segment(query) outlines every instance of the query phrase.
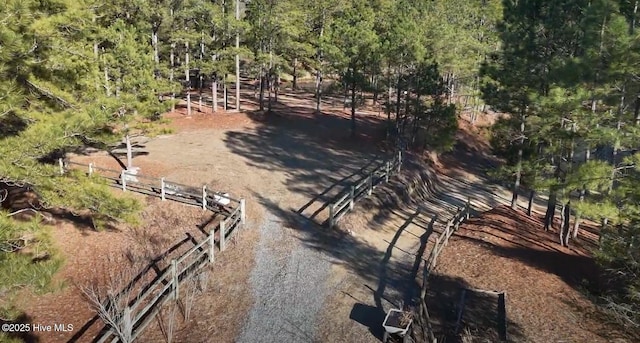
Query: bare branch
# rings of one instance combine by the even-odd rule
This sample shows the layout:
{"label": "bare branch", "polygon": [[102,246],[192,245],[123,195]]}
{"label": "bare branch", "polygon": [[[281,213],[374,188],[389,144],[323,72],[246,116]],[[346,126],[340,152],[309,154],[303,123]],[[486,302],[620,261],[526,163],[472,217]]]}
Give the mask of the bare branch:
{"label": "bare branch", "polygon": [[50,216],[46,215],[43,213],[34,209],[35,208],[25,208],[8,214],[7,217],[10,217],[26,211],[31,211],[42,216],[45,220],[49,222],[53,222],[55,220]]}
{"label": "bare branch", "polygon": [[75,108],[75,107],[64,99],[54,94],[50,91],[40,86],[39,86],[28,80],[26,82],[28,86],[38,93],[58,102],[66,108]]}

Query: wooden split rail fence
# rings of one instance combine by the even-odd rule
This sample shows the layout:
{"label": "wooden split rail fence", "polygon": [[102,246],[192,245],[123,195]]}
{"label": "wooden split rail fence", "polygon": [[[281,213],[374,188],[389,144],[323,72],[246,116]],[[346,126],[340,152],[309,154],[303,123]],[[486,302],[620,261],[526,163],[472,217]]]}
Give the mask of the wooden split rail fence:
{"label": "wooden split rail fence", "polygon": [[329,217],[328,222],[329,228],[333,228],[338,221],[347,213],[353,209],[356,202],[366,196],[370,196],[377,185],[383,182],[388,182],[391,175],[395,173],[399,173],[401,169],[402,159],[402,152],[398,151],[393,158],[382,163],[376,168],[370,172],[368,176],[348,187],[338,195],[335,201],[329,205]]}
{"label": "wooden split rail fence", "polygon": [[[97,175],[112,182],[111,186],[116,186],[124,191],[131,191],[159,197],[163,200],[170,200],[200,207],[203,209],[222,214],[224,218],[216,227],[210,229],[207,238],[202,241],[180,256],[171,260],[170,265],[155,277],[153,282],[146,286],[130,301],[119,316],[120,323],[127,323],[128,332],[119,336],[114,328],[107,327],[94,341],[99,343],[108,342],[133,342],[153,320],[164,304],[172,300],[177,300],[180,292],[180,283],[195,274],[199,269],[214,262],[216,244],[219,251],[224,251],[228,242],[246,221],[245,199],[234,199],[223,193],[207,191],[206,186],[201,187],[201,192],[196,188],[160,179],[127,173],[126,171],[118,171],[97,167],[92,162],[88,165],[59,159],[61,175],[65,173],[72,166],[87,168],[88,175]],[[216,233],[219,234],[216,242]]]}
{"label": "wooden split rail fence", "polygon": [[419,312],[417,316],[423,330],[423,337],[428,338],[429,342],[435,343],[437,341],[431,326],[426,303],[426,298],[428,286],[428,279],[430,274],[436,266],[437,260],[439,255],[447,244],[450,238],[459,228],[462,222],[469,219],[471,210],[470,201],[470,197],[464,207],[458,209],[456,213],[447,223],[444,230],[438,236],[424,265],[422,290],[421,288]]}

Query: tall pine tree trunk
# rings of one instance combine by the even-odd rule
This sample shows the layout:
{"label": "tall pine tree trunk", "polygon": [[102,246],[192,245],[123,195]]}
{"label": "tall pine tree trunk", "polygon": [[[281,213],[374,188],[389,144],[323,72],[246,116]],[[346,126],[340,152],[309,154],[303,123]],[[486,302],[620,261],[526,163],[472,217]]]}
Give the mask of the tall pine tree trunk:
{"label": "tall pine tree trunk", "polygon": [[401,100],[401,94],[402,90],[401,89],[400,74],[399,72],[397,77],[396,98],[396,114],[395,112],[396,118],[396,122],[395,124],[396,128],[396,133],[398,133],[400,116]]}
{"label": "tall pine tree trunk", "polygon": [[525,122],[526,118],[524,113],[525,109],[523,109],[520,120],[520,134],[521,136],[519,144],[517,160],[515,181],[513,187],[513,192],[511,204],[511,209],[516,210],[518,206],[518,191],[520,187],[522,170],[523,150],[524,143],[525,139]]}
{"label": "tall pine tree trunk", "polygon": [[[611,162],[612,164],[611,181],[609,188],[609,192],[612,192],[616,185],[617,167],[617,157],[621,144],[619,136],[617,136],[615,141],[612,153]],[[617,116],[618,118],[616,128],[616,134],[619,135],[622,133],[620,131],[622,126],[622,117],[624,113],[625,96],[625,92],[626,88],[623,85]]]}
{"label": "tall pine tree trunk", "polygon": [[378,75],[375,75],[375,73],[372,77],[373,96],[373,103],[374,105],[378,103],[379,94],[378,85],[378,79],[379,79]]}
{"label": "tall pine tree trunk", "polygon": [[[203,78],[202,67],[198,69],[199,95],[198,105],[199,107],[199,112],[202,112],[203,92],[203,87],[204,87],[203,83]],[[200,57],[199,55],[200,63],[200,67],[201,65],[202,66],[204,57],[205,50],[204,41],[204,33],[201,34],[200,51]]]}
{"label": "tall pine tree trunk", "polygon": [[391,66],[389,62],[387,70],[387,80],[388,84],[387,101],[386,107],[387,119],[387,138],[388,140],[391,130],[391,110],[392,102],[391,104],[392,94],[392,87],[391,70]]}
{"label": "tall pine tree trunk", "polygon": [[152,41],[154,61],[156,65],[156,67],[159,63],[158,41],[158,34],[157,29],[154,28],[153,32],[152,33]]}
{"label": "tall pine tree trunk", "polygon": [[[236,50],[235,59],[236,84],[235,95],[236,96],[235,107],[236,111],[240,111],[240,64],[239,53],[240,43],[239,32],[237,30],[235,40],[235,46]],[[240,0],[236,0],[235,18],[238,23],[240,20]]]}
{"label": "tall pine tree trunk", "polygon": [[343,110],[346,110],[347,108],[347,101],[349,93],[349,84],[345,79],[343,90]]}
{"label": "tall pine tree trunk", "polygon": [[527,215],[530,216],[532,215],[532,209],[533,203],[535,196],[535,192],[536,191],[532,190],[530,192],[528,204],[527,209]]}
{"label": "tall pine tree trunk", "polygon": [[222,81],[223,87],[223,108],[225,112],[228,110],[228,95],[227,80],[228,74],[225,73]]}
{"label": "tall pine tree trunk", "polygon": [[269,47],[269,68],[267,80],[268,94],[268,113],[272,113],[272,102],[273,80],[273,58],[272,43],[270,40]]}
{"label": "tall pine tree trunk", "polygon": [[[171,44],[170,57],[170,82],[173,83],[174,79],[175,58],[175,44],[173,43]],[[175,111],[175,92],[172,92],[171,98],[172,102],[172,112]]]}
{"label": "tall pine tree trunk", "polygon": [[[217,72],[214,72],[212,76],[212,111],[217,113],[218,109],[218,77]],[[212,56],[212,60],[214,65],[215,65],[217,59],[217,55],[215,52]]]}
{"label": "tall pine tree trunk", "polygon": [[322,109],[321,107],[322,87],[322,72],[319,68],[316,72],[315,96],[316,106],[316,113],[321,113]]}
{"label": "tall pine tree trunk", "polygon": [[217,79],[217,75],[214,74],[212,78],[211,88],[212,96],[212,112],[214,112],[214,113],[218,111],[218,103],[217,86],[218,82]]}
{"label": "tall pine tree trunk", "polygon": [[355,70],[352,66],[351,71],[351,136],[354,137],[356,136],[356,85],[355,74]]}
{"label": "tall pine tree trunk", "polygon": [[640,94],[636,96],[634,111],[635,124],[636,126],[640,126]]}
{"label": "tall pine tree trunk", "polygon": [[299,59],[295,58],[293,60],[293,73],[292,78],[293,76],[292,85],[292,90],[297,90],[297,68],[298,60]]}
{"label": "tall pine tree trunk", "polygon": [[[316,113],[320,114],[321,112],[322,83],[322,71],[323,53],[321,49],[318,49],[317,56],[317,64],[318,62],[316,73],[315,95],[316,105]],[[320,40],[322,40],[324,33],[325,12],[323,10],[322,14],[322,18],[319,35]]]}
{"label": "tall pine tree trunk", "polygon": [[189,117],[192,113],[191,108],[191,91],[190,77],[189,62],[189,43],[185,41],[185,67],[186,89],[187,114]]}
{"label": "tall pine tree trunk", "polygon": [[264,96],[266,79],[265,70],[264,64],[261,65],[260,74],[261,72],[260,79],[260,84],[259,101],[259,105],[260,111],[264,111]]}
{"label": "tall pine tree trunk", "polygon": [[111,95],[111,89],[109,81],[109,69],[105,64],[104,71],[104,79],[106,95],[108,97],[112,96]]}
{"label": "tall pine tree trunk", "polygon": [[409,119],[410,107],[410,87],[413,86],[409,83],[412,81],[409,77],[408,80],[406,87],[405,102],[405,110],[402,122],[402,128],[400,131],[400,137],[404,137],[406,130],[406,125]]}
{"label": "tall pine tree trunk", "polygon": [[[129,134],[127,133],[125,136],[126,151],[127,159],[127,170],[131,170],[133,166],[132,163],[132,147]],[[127,130],[128,132],[128,127]]]}
{"label": "tall pine tree trunk", "polygon": [[560,240],[560,244],[568,248],[569,237],[570,237],[569,233],[570,223],[570,216],[571,210],[570,201],[566,202],[568,203],[563,203],[562,207],[561,216],[561,226],[559,232]]}
{"label": "tall pine tree trunk", "polygon": [[555,215],[557,203],[557,190],[554,186],[550,191],[549,199],[547,203],[547,209],[545,214],[544,223],[544,228],[546,232],[551,228],[553,228],[553,222],[555,218]]}

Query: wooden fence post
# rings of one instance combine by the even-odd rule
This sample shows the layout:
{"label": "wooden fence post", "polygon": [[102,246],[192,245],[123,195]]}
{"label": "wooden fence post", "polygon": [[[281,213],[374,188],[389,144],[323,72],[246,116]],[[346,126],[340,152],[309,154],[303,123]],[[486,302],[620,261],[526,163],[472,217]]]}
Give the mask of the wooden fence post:
{"label": "wooden fence post", "polygon": [[122,321],[123,331],[122,333],[124,337],[120,337],[125,341],[128,342],[132,342],[133,330],[133,325],[134,325],[130,306],[126,306],[123,312],[123,316]]}
{"label": "wooden fence post", "polygon": [[93,164],[94,163],[90,162],[88,168],[88,175],[91,176],[93,172]]}
{"label": "wooden fence post", "polygon": [[225,250],[226,246],[225,237],[225,220],[222,220],[220,223],[220,232],[219,230],[220,238],[220,250],[221,252]]}
{"label": "wooden fence post", "polygon": [[352,185],[350,191],[350,197],[349,206],[349,210],[353,210],[354,206],[355,190],[355,185]]}
{"label": "wooden fence post", "polygon": [[59,162],[60,174],[63,175],[64,175],[64,166],[63,159],[61,158],[59,158]]}
{"label": "wooden fence post", "polygon": [[206,198],[206,185],[203,185],[202,190],[202,209],[205,210],[206,210],[207,201]]}
{"label": "wooden fence post", "polygon": [[387,160],[385,167],[385,182],[388,182],[389,180],[390,164],[389,160],[388,162]]}
{"label": "wooden fence post", "polygon": [[240,207],[241,223],[243,226],[246,222],[246,202],[244,198],[240,199]]}
{"label": "wooden fence post", "polygon": [[165,201],[165,179],[163,176],[161,179],[161,200],[164,201]]}
{"label": "wooden fence post", "polygon": [[334,206],[335,205],[331,204],[329,206],[329,228],[331,229],[333,228],[335,223],[334,220],[334,214],[335,216],[334,210]]}
{"label": "wooden fence post", "polygon": [[211,229],[209,233],[209,263],[213,263],[214,261],[215,240],[215,230],[213,229]]}
{"label": "wooden fence post", "polygon": [[368,196],[371,196],[373,188],[373,172],[370,172],[369,176],[368,189]]}
{"label": "wooden fence post", "polygon": [[431,265],[431,269],[435,268],[437,261],[437,256],[438,258],[440,248],[439,247],[440,240],[438,239],[436,239],[433,250],[433,257]]}
{"label": "wooden fence post", "polygon": [[177,268],[177,260],[173,259],[171,261],[172,274],[173,292],[174,299],[176,300],[178,299],[179,291],[179,276]]}
{"label": "wooden fence post", "polygon": [[506,291],[499,294],[498,297],[498,317],[500,328],[500,339],[503,341],[507,341],[507,327],[506,304]]}
{"label": "wooden fence post", "polygon": [[126,175],[126,171],[124,169],[121,173],[122,190],[125,191],[126,191],[126,178],[125,180]]}

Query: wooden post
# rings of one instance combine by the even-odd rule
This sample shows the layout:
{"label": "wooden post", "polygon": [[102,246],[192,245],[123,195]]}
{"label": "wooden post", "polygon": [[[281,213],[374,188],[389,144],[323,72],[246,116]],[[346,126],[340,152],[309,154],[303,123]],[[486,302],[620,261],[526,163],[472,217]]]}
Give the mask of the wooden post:
{"label": "wooden post", "polygon": [[498,319],[500,327],[499,329],[500,333],[500,339],[503,341],[507,341],[507,328],[506,305],[506,291],[499,294],[498,297]]}
{"label": "wooden post", "polygon": [[353,210],[354,206],[355,188],[355,185],[352,185],[351,187],[350,194],[349,209],[352,210]]}
{"label": "wooden post", "polygon": [[125,191],[126,191],[126,182],[125,175],[126,177],[126,172],[124,169],[121,173],[122,190]]}
{"label": "wooden post", "polygon": [[207,201],[206,198],[206,185],[203,185],[202,190],[202,209],[205,210],[206,210]]}
{"label": "wooden post", "polygon": [[171,259],[172,276],[173,290],[173,296],[176,301],[178,299],[179,291],[179,276],[177,268],[177,260],[173,259],[172,261]]}
{"label": "wooden post", "polygon": [[225,237],[225,220],[222,220],[220,223],[220,232],[219,230],[220,238],[220,250],[221,252],[225,250],[226,246]]}
{"label": "wooden post", "polygon": [[88,170],[88,175],[91,176],[93,172],[93,163],[91,163],[93,162],[89,163]]}
{"label": "wooden post", "polygon": [[165,201],[165,179],[163,176],[161,179],[161,200],[164,201]]}
{"label": "wooden post", "polygon": [[130,342],[132,341],[133,331],[133,325],[134,325],[130,306],[126,306],[123,312],[122,325],[123,323],[123,332],[122,332],[125,337],[121,337]]}
{"label": "wooden post", "polygon": [[459,229],[460,222],[457,222],[454,226],[453,230],[450,233],[446,238],[445,245],[448,245],[448,241],[451,236]]}
{"label": "wooden post", "polygon": [[368,189],[368,196],[371,196],[373,188],[373,172],[370,172],[369,176]]}
{"label": "wooden post", "polygon": [[402,157],[402,151],[398,151],[398,161],[397,172],[399,173],[401,171]]}
{"label": "wooden post", "polygon": [[389,160],[388,162],[387,160],[385,167],[385,182],[388,182],[389,180],[390,164]]}
{"label": "wooden post", "polygon": [[213,229],[211,229],[209,233],[209,263],[213,263],[214,261],[215,240],[215,230]]}
{"label": "wooden post", "polygon": [[63,159],[61,158],[59,158],[59,162],[60,174],[63,175],[64,175],[64,166]]}
{"label": "wooden post", "polygon": [[242,199],[240,199],[240,207],[241,223],[243,226],[246,222],[246,203],[244,198]]}
{"label": "wooden post", "polygon": [[331,204],[329,206],[329,228],[331,229],[333,228],[335,223],[334,220],[334,214],[335,216],[334,210],[334,206],[335,205]]}
{"label": "wooden post", "polygon": [[439,240],[436,240],[433,250],[433,257],[431,265],[431,269],[435,268],[437,262],[437,258],[439,254]]}

